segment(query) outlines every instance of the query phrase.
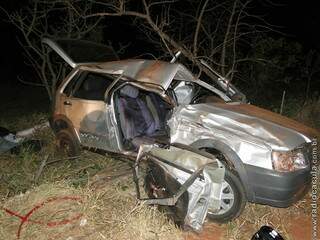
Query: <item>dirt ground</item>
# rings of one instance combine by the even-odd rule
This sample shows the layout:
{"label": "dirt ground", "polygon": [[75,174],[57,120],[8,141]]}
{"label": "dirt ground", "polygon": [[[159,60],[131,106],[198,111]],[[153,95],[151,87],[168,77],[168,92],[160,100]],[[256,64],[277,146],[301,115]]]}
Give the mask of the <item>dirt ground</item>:
{"label": "dirt ground", "polygon": [[[203,231],[199,234],[193,233],[185,233],[185,240],[215,240],[238,239],[250,239],[249,236],[254,234],[254,228],[250,228],[250,226],[246,226],[249,227],[242,237],[240,233],[239,238],[228,238],[228,229],[227,225],[221,225],[214,223],[207,223],[204,227]],[[282,233],[283,239],[300,240],[306,240],[311,239],[311,218],[305,215],[303,216],[299,216],[289,220],[288,221],[287,233]],[[318,225],[318,232],[320,229]]]}
{"label": "dirt ground", "polygon": [[[210,222],[206,222],[202,232],[197,234],[195,233],[185,233],[185,239],[188,240],[235,240],[233,239],[246,240],[251,239],[251,236],[263,225],[267,225],[271,226],[281,234],[285,240],[312,240],[312,228],[310,208],[310,196],[308,196],[296,204],[288,208],[282,208],[282,209],[265,206],[261,206],[254,204],[248,204],[243,214],[239,218],[232,222],[227,224],[218,224]],[[318,222],[317,231],[319,234],[320,230],[320,222]],[[318,204],[320,207],[320,202],[318,198]],[[320,216],[318,211],[318,220]],[[252,210],[254,211],[252,216]]]}

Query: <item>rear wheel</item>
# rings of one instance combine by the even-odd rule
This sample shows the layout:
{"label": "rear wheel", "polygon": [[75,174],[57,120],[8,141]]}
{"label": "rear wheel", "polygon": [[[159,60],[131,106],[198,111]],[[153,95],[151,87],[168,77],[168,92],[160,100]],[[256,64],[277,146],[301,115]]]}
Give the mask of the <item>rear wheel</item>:
{"label": "rear wheel", "polygon": [[59,152],[69,157],[73,157],[81,155],[80,154],[80,148],[79,144],[77,140],[71,132],[65,129],[61,130],[56,134],[56,144]]}

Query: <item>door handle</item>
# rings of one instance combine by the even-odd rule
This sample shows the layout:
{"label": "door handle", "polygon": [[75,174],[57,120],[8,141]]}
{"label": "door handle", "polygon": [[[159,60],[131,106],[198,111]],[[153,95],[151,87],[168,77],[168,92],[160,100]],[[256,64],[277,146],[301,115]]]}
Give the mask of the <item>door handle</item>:
{"label": "door handle", "polygon": [[71,106],[73,104],[69,101],[64,101],[64,105],[68,105]]}

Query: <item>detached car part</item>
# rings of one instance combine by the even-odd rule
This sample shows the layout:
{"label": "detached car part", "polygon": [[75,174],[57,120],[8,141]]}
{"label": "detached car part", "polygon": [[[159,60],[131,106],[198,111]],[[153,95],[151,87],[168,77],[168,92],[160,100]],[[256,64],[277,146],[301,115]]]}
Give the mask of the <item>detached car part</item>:
{"label": "detached car part", "polygon": [[1,127],[0,128],[0,154],[15,149],[21,145],[30,146],[36,150],[36,151],[40,150],[41,146],[41,145],[40,141],[30,139],[30,137],[35,131],[37,129],[50,126],[48,122],[45,123],[41,124],[40,124],[28,129],[23,130],[16,133],[14,133],[5,128]]}
{"label": "detached car part", "polygon": [[7,129],[0,127],[0,154],[6,152],[11,149],[17,146],[21,143],[22,139],[16,138],[16,136],[15,134],[11,132]]}
{"label": "detached car part", "polygon": [[262,226],[254,235],[251,240],[284,240],[284,238],[275,230],[272,227],[268,226]]}
{"label": "detached car part", "polygon": [[[139,150],[135,166],[135,179],[138,199],[142,200],[147,204],[157,204],[162,206],[161,208],[166,210],[167,214],[179,225],[191,228],[196,231],[200,231],[207,215],[208,211],[219,211],[221,202],[222,182],[223,182],[225,169],[221,163],[211,155],[183,145],[179,144],[177,145],[172,145],[168,148],[159,148],[158,145],[142,145]],[[149,199],[141,199],[140,195],[139,180],[139,165],[142,158],[146,158],[147,172],[145,179],[145,186]]]}

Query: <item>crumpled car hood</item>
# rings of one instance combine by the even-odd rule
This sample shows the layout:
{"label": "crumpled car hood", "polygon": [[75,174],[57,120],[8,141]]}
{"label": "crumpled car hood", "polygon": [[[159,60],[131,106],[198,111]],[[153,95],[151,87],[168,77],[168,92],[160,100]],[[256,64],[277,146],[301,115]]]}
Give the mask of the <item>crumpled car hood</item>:
{"label": "crumpled car hood", "polygon": [[207,104],[202,104],[188,105],[178,109],[174,115],[187,121],[196,124],[199,128],[199,124],[203,127],[204,132],[209,131],[214,135],[214,131],[224,132],[228,135],[234,135],[241,139],[255,143],[258,143],[270,146],[274,149],[281,150],[290,150],[306,142],[310,142],[312,138],[318,135],[317,131],[293,120],[267,110],[248,104],[233,103],[229,104],[223,103],[209,103]]}

